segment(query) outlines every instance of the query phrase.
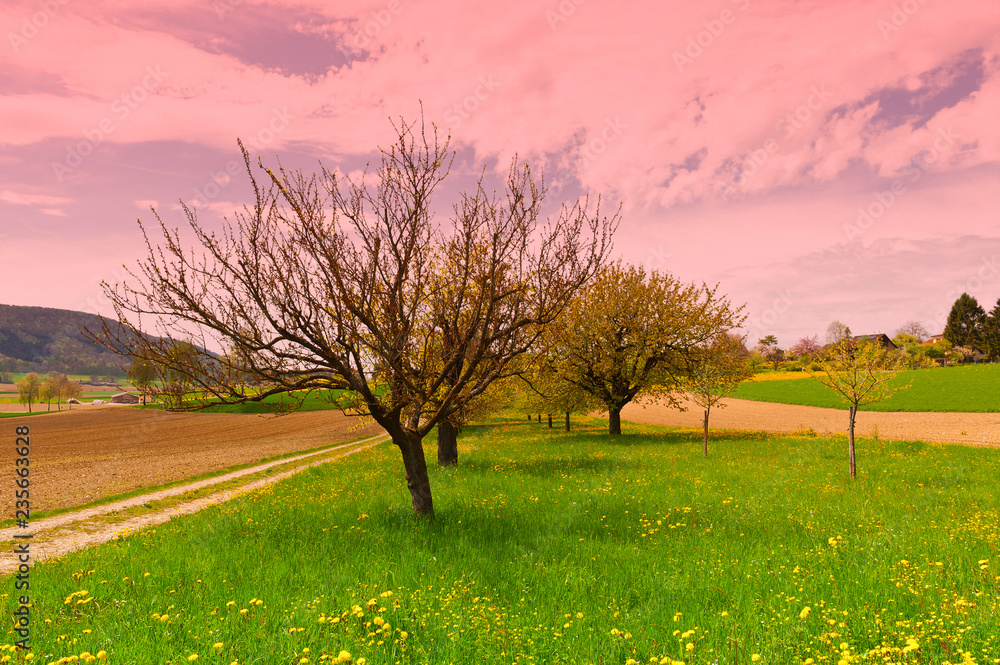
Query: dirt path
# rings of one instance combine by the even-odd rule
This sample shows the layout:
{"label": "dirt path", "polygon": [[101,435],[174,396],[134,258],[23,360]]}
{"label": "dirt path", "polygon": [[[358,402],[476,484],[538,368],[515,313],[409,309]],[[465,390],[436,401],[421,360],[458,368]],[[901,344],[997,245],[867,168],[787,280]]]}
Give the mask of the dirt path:
{"label": "dirt path", "polygon": [[[894,440],[916,440],[975,445],[1000,446],[1000,413],[869,412],[861,410],[857,416],[856,431],[859,436],[870,437],[877,431],[879,438]],[[820,434],[845,433],[848,419],[847,409],[843,410],[732,399],[727,399],[725,408],[713,408],[710,419],[711,429],[734,429],[775,432],[791,432],[811,428]],[[696,405],[687,402],[688,411],[682,412],[660,404],[640,405],[629,404],[622,410],[622,419],[631,422],[676,426],[702,427],[703,411]]]}
{"label": "dirt path", "polygon": [[[195,513],[209,506],[226,502],[244,494],[280,481],[313,466],[326,463],[364,450],[387,440],[387,435],[382,434],[362,440],[263,464],[213,478],[155,492],[106,505],[69,513],[31,522],[29,530],[35,536],[30,542],[32,562],[36,562],[109,541],[116,537],[163,523],[177,516]],[[304,464],[278,474],[164,509],[111,523],[99,519],[101,515],[138,506],[249,475],[280,465],[328,454],[341,449],[341,454]],[[19,563],[12,557],[0,558],[0,575],[12,573]],[[0,530],[0,541],[12,541],[15,534],[25,532],[15,527]]]}
{"label": "dirt path", "polygon": [[[83,505],[100,498],[172,482],[236,465],[256,463],[266,458],[340,443],[383,432],[377,425],[358,426],[359,419],[346,417],[338,411],[301,412],[278,417],[237,414],[174,413],[118,406],[100,406],[42,415],[0,419],[0,474],[14,469],[16,426],[30,426],[31,506],[36,510],[50,510]],[[14,480],[12,474],[8,485],[0,487],[0,516],[14,518]]]}

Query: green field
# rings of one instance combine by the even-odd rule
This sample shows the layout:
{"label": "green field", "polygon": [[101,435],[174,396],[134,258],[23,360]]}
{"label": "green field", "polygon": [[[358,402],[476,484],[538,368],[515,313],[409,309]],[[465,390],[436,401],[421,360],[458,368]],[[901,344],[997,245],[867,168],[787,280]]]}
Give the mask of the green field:
{"label": "green field", "polygon": [[[902,371],[891,384],[898,386],[910,384],[909,388],[900,391],[884,402],[864,407],[867,411],[901,411],[1000,412],[1000,364],[983,364]],[[768,381],[751,381],[740,384],[733,396],[742,399],[845,409],[846,403],[835,392],[803,372],[802,378]]]}
{"label": "green field", "polygon": [[[269,489],[92,549],[36,565],[31,572],[34,663],[101,655],[110,663],[299,663],[348,662],[358,665],[435,663],[718,664],[753,663],[993,663],[1000,655],[1000,495],[1000,450],[860,440],[859,479],[848,482],[844,439],[722,434],[712,444],[710,460],[701,458],[700,432],[630,425],[631,434],[609,440],[605,422],[592,420],[570,435],[537,423],[511,422],[465,428],[458,467],[430,470],[438,518],[433,522],[413,517],[398,454],[390,444],[310,470]],[[0,611],[11,616],[13,593],[0,596]],[[22,652],[9,662],[26,662]]]}
{"label": "green field", "polygon": [[[227,404],[212,405],[200,410],[205,413],[239,413],[250,414],[273,413],[280,410],[282,403],[289,404],[294,404],[296,400],[290,400],[286,394],[269,396],[260,402],[249,402],[241,404]],[[342,395],[347,391],[339,390],[331,390],[313,391],[308,394],[298,408],[299,411],[337,410],[338,406],[332,401],[338,396]],[[138,408],[163,409],[163,404],[148,404]]]}

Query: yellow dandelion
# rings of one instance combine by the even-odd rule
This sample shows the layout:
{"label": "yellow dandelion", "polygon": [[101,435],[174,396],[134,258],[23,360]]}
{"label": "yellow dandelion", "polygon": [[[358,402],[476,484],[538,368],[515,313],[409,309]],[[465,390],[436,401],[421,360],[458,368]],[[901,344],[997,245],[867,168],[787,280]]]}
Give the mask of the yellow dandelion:
{"label": "yellow dandelion", "polygon": [[223,644],[222,642],[218,642],[214,644],[213,645],[213,649],[217,650],[222,649],[224,645]]}
{"label": "yellow dandelion", "polygon": [[751,661],[756,662],[758,662],[762,660],[762,656],[760,654],[754,653],[751,657]]}
{"label": "yellow dandelion", "polygon": [[187,657],[188,662],[192,662],[198,659],[199,657],[197,653],[194,653]]}

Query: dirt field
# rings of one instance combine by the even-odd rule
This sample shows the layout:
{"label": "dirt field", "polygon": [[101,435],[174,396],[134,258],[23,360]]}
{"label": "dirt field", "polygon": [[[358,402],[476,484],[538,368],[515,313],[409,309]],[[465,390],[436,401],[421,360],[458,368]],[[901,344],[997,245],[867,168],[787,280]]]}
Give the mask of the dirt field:
{"label": "dirt field", "polygon": [[100,406],[40,416],[6,418],[0,421],[0,430],[7,443],[1,447],[0,469],[7,469],[8,486],[0,491],[0,516],[14,518],[14,488],[15,428],[20,425],[30,426],[31,454],[31,505],[34,510],[47,510],[85,504],[101,497],[182,479],[233,465],[255,462],[268,457],[382,433],[377,424],[358,428],[358,420],[334,411],[305,412],[279,417],[230,414],[184,414],[113,406]]}
{"label": "dirt field", "polygon": [[[1000,445],[1000,413],[938,413],[868,412],[861,410],[856,419],[856,434],[869,438],[877,430],[879,438],[894,440],[914,440],[994,446]],[[724,400],[726,408],[712,408],[709,426],[714,429],[738,429],[774,432],[790,432],[810,428],[821,434],[832,433],[846,433],[848,412],[843,410],[732,399]],[[622,420],[642,423],[677,426],[701,427],[703,415],[701,408],[689,403],[686,413],[657,404],[643,406],[631,404],[622,409]]]}

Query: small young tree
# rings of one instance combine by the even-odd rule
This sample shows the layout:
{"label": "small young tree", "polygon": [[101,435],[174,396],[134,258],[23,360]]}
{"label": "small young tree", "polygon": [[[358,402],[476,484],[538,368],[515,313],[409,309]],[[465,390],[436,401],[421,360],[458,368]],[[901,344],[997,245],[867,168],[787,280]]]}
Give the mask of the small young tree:
{"label": "small young tree", "polygon": [[21,380],[17,382],[17,387],[19,395],[19,402],[28,405],[29,413],[31,412],[31,405],[39,396],[41,385],[41,381],[37,374],[33,372],[25,375]]}
{"label": "small young tree", "polygon": [[844,339],[833,347],[827,356],[819,360],[820,370],[809,373],[816,379],[839,394],[849,406],[848,445],[850,478],[856,478],[855,437],[856,411],[862,406],[883,401],[904,387],[894,387],[889,385],[900,369],[901,356],[897,353],[886,349],[879,344],[871,341],[859,342],[849,339]]}
{"label": "small young tree", "polygon": [[749,353],[745,347],[743,339],[730,333],[723,333],[718,335],[699,353],[692,355],[688,364],[685,391],[694,402],[703,409],[703,457],[708,458],[709,422],[710,411],[713,406],[725,407],[722,399],[731,395],[740,382],[750,378],[753,374]]}

